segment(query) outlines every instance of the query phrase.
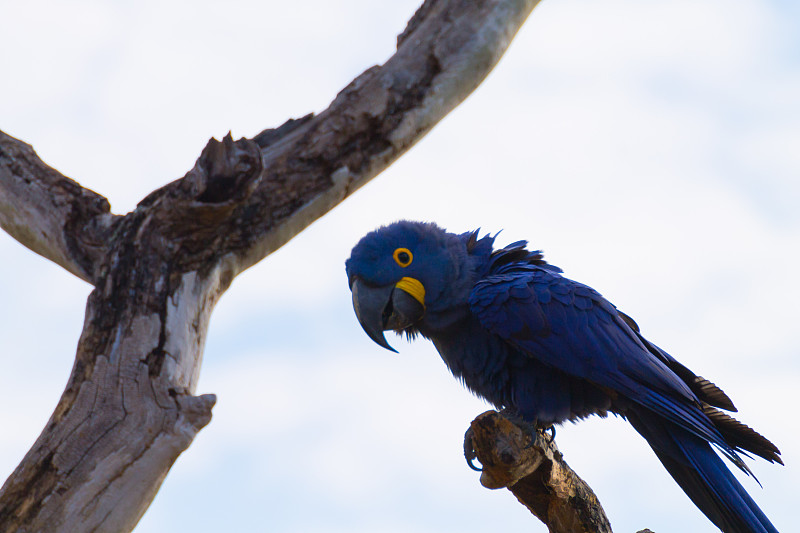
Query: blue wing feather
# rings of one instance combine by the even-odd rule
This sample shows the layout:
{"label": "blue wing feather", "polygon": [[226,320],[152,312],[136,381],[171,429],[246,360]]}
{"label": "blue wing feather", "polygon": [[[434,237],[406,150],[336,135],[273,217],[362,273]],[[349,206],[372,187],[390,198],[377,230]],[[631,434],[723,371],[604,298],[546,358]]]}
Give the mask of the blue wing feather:
{"label": "blue wing feather", "polygon": [[669,368],[663,359],[649,350],[640,337],[623,319],[615,307],[592,288],[564,277],[556,271],[518,263],[504,264],[496,274],[488,275],[476,284],[470,295],[469,304],[472,312],[486,329],[504,339],[525,355],[571,376],[586,380],[651,410],[699,437],[713,443],[736,464],[747,471],[741,460],[700,407],[700,401],[684,381]]}

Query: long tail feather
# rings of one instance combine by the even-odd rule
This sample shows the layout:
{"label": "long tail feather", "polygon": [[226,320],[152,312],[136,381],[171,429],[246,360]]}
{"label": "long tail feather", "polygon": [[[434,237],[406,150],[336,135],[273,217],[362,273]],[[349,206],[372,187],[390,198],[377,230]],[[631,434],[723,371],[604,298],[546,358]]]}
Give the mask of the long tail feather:
{"label": "long tail feather", "polygon": [[632,425],[647,441],[669,473],[700,510],[724,533],[779,533],[734,476],[708,442],[699,438],[646,410],[641,409],[634,413],[629,413],[628,418]]}

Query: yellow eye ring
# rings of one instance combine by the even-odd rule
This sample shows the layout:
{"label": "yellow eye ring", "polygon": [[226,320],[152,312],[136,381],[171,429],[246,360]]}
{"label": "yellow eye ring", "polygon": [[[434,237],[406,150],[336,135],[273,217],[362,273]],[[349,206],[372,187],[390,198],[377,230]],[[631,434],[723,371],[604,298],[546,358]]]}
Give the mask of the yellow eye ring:
{"label": "yellow eye ring", "polygon": [[397,248],[393,253],[393,257],[395,261],[399,266],[404,268],[409,266],[413,260],[413,255],[409,249],[405,248]]}

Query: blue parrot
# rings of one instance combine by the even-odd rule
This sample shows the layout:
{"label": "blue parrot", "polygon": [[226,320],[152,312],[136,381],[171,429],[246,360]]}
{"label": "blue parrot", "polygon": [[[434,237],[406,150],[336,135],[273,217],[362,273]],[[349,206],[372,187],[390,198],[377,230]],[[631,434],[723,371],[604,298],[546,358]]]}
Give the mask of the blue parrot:
{"label": "blue parrot", "polygon": [[728,396],[712,382],[700,377],[642,336],[636,323],[590,287],[564,277],[560,268],[547,263],[540,251],[527,251],[525,240],[494,250],[494,237],[473,232],[452,234],[432,223],[399,221],[366,234],[356,245],[345,265],[356,315],[365,332],[380,346],[395,351],[383,337],[386,330],[406,333],[411,338],[420,335],[431,340],[451,373],[475,394],[533,427],[542,428],[595,415],[615,414],[627,419],[649,444],[663,465],[692,501],[724,533],[778,533],[775,528],[714,451],[712,446],[744,472],[752,474],[741,458],[749,453],[783,465],[778,448],[758,433],[722,411],[737,411]]}

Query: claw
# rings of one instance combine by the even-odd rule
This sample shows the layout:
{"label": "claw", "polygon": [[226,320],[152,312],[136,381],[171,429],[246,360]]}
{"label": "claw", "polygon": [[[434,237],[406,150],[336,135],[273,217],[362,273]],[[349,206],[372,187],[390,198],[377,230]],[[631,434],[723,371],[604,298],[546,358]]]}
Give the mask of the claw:
{"label": "claw", "polygon": [[473,437],[473,431],[470,426],[465,433],[463,447],[464,451],[464,455],[467,463],[470,468],[475,471],[482,472],[482,468],[476,467],[473,462],[477,457],[472,443]]}
{"label": "claw", "polygon": [[469,467],[473,470],[478,472],[482,472],[484,470],[480,467],[475,466],[473,462],[474,458],[467,458],[467,463]]}
{"label": "claw", "polygon": [[549,437],[547,440],[548,444],[552,443],[554,441],[556,434],[556,429],[554,425],[552,425],[549,427],[544,429],[543,433],[548,433],[549,431]]}

